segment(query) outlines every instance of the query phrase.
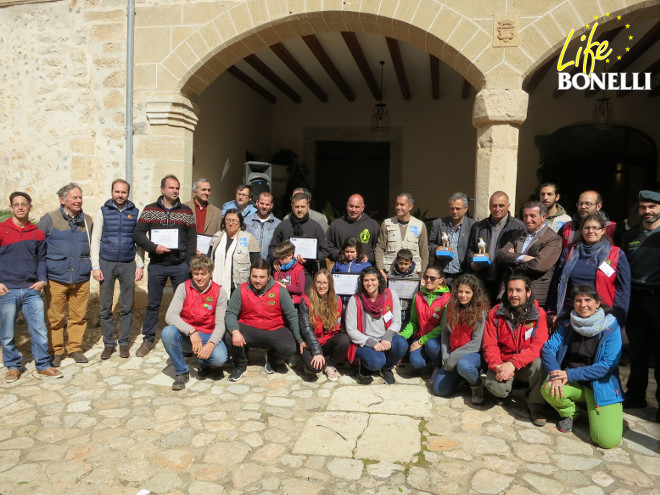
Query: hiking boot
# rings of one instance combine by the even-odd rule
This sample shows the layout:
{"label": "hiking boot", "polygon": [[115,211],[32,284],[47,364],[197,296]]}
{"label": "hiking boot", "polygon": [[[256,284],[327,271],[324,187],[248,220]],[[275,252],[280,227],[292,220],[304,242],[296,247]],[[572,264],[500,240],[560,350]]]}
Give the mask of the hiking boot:
{"label": "hiking boot", "polygon": [[145,339],[137,350],[135,354],[138,357],[143,357],[147,355],[154,347],[155,345],[153,341],[147,341]]}
{"label": "hiking boot", "polygon": [[480,405],[484,403],[484,393],[483,384],[480,384],[476,386],[471,386],[471,394],[472,392],[471,400],[472,405]]}
{"label": "hiking boot", "polygon": [[120,348],[120,350],[119,354],[120,358],[129,358],[130,356],[130,351],[129,353],[130,345],[120,345],[119,350]]}
{"label": "hiking boot", "polygon": [[40,371],[37,371],[38,378],[55,379],[63,378],[63,374],[60,371],[53,367],[48,368]]}
{"label": "hiking boot", "polygon": [[386,385],[392,385],[396,384],[395,378],[393,373],[391,369],[381,369],[380,374],[382,377]]}
{"label": "hiking boot", "polygon": [[6,374],[4,380],[7,383],[15,382],[19,379],[21,375],[21,371],[18,369],[9,369]]}
{"label": "hiking boot", "polygon": [[565,417],[560,419],[560,420],[557,424],[557,428],[560,432],[567,433],[572,431],[573,426],[574,422],[573,418],[569,417]]}
{"label": "hiking boot", "polygon": [[75,351],[70,354],[71,359],[72,357],[76,363],[83,364],[88,362],[88,358],[84,355],[82,351]]}
{"label": "hiking boot", "polygon": [[532,424],[539,427],[545,426],[546,422],[546,418],[544,413],[541,407],[533,405],[528,405],[528,410]]}
{"label": "hiking boot", "polygon": [[102,360],[106,360],[110,358],[111,356],[115,351],[115,346],[112,346],[106,345],[100,357]]}
{"label": "hiking boot", "polygon": [[232,372],[229,377],[228,380],[232,382],[238,382],[246,372],[247,370],[246,368],[242,367],[236,367]]}
{"label": "hiking boot", "polygon": [[187,383],[188,382],[190,377],[188,372],[183,374],[177,374],[175,379],[172,385],[172,390],[181,390],[185,389],[185,383]]}
{"label": "hiking boot", "polygon": [[327,366],[324,368],[324,372],[328,380],[334,382],[338,381],[339,377],[339,375],[337,369],[333,366]]}
{"label": "hiking boot", "polygon": [[62,359],[64,358],[63,355],[54,355],[52,358],[51,363],[52,367],[58,368],[61,364]]}
{"label": "hiking boot", "polygon": [[199,366],[197,373],[197,379],[199,380],[203,380],[209,377],[210,368],[208,367]]}

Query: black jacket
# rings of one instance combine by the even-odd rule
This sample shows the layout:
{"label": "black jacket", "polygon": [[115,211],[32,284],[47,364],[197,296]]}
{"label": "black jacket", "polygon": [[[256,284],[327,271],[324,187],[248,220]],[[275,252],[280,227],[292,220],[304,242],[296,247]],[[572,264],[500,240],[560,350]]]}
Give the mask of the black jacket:
{"label": "black jacket", "polygon": [[[489,217],[480,221],[473,225],[470,235],[466,257],[469,264],[472,260],[473,256],[478,250],[478,244],[480,236],[489,247],[492,236],[492,225]],[[497,241],[497,252],[510,241],[515,233],[525,227],[522,221],[512,216],[508,212],[506,222]],[[485,281],[492,282],[498,279],[501,274],[501,270],[497,268],[496,260],[493,258],[490,266],[476,272],[481,279]]]}

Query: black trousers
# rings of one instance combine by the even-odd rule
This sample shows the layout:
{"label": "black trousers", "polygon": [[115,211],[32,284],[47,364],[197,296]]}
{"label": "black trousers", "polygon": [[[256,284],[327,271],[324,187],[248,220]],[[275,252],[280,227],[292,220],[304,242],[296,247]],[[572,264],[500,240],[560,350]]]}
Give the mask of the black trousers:
{"label": "black trousers", "polygon": [[644,291],[632,289],[630,304],[626,325],[626,332],[629,338],[631,355],[630,366],[630,374],[627,384],[626,398],[634,401],[645,399],[648,382],[648,373],[651,355],[655,357],[655,366],[654,375],[656,382],[656,398],[660,403],[660,387],[657,386],[660,381],[660,289]]}
{"label": "black trousers", "polygon": [[[282,327],[275,330],[269,331],[249,326],[239,322],[239,331],[243,336],[248,347],[257,347],[272,350],[280,357],[285,358],[294,355],[298,347],[291,331],[286,327]],[[248,359],[245,347],[240,347],[232,345],[232,337],[230,332],[226,332],[224,336],[224,342],[232,357],[234,363],[236,367],[247,367],[248,363]]]}
{"label": "black trousers", "polygon": [[[327,366],[335,366],[346,361],[348,349],[350,344],[350,340],[348,336],[345,332],[340,332],[331,338],[321,347],[324,358],[325,357]],[[302,358],[308,369],[318,372],[322,371],[321,370],[313,368],[311,363],[313,356],[309,349],[305,348],[302,354]]]}

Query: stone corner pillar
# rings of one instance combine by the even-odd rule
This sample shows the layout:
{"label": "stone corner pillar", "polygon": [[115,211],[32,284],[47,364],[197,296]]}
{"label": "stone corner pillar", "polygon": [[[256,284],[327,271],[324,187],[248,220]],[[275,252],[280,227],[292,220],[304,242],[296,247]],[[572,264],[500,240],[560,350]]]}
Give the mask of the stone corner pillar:
{"label": "stone corner pillar", "polygon": [[489,216],[488,200],[491,194],[498,190],[506,191],[511,201],[511,212],[515,213],[519,128],[526,118],[529,98],[527,93],[521,89],[482,89],[475,97],[473,109],[473,125],[477,130],[477,140],[475,174],[475,195],[476,201],[475,218],[480,219]]}

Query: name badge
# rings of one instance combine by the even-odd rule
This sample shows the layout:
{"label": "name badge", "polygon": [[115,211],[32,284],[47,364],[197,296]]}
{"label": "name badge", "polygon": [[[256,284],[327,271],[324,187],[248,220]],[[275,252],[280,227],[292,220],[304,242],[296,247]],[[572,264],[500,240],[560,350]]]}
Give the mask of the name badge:
{"label": "name badge", "polygon": [[383,319],[386,323],[390,321],[393,317],[393,315],[391,311],[388,311],[387,313],[383,315]]}
{"label": "name badge", "polygon": [[599,266],[599,270],[601,270],[607,277],[611,277],[615,272],[615,270],[605,261]]}
{"label": "name badge", "polygon": [[248,239],[246,238],[240,238],[239,244],[243,247],[248,247]]}
{"label": "name badge", "polygon": [[527,330],[524,335],[525,339],[525,340],[529,340],[531,337],[533,333],[534,328],[530,328],[532,329]]}

